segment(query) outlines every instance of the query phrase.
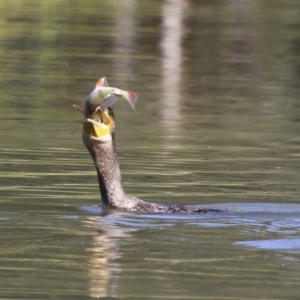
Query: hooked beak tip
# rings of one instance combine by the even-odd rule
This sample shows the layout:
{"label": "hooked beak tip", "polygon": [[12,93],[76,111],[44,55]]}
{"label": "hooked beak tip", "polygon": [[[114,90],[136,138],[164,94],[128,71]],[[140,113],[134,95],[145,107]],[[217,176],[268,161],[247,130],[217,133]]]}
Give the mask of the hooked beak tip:
{"label": "hooked beak tip", "polygon": [[73,108],[74,108],[81,113],[84,114],[83,109],[80,107],[74,104],[73,103]]}

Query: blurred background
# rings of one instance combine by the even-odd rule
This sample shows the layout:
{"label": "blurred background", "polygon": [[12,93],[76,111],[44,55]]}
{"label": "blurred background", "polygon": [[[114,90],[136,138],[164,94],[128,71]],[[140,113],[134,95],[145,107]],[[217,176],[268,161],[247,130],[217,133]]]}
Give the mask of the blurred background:
{"label": "blurred background", "polygon": [[[0,299],[87,299],[91,297],[133,299],[254,299],[296,299],[299,294],[299,214],[300,174],[299,170],[300,120],[300,2],[295,0],[212,0],[208,1],[176,0],[89,0],[83,1],[51,0],[3,0],[0,4],[0,212]],[[103,214],[98,206],[101,202],[93,163],[81,141],[81,115],[72,108],[73,104],[81,105],[99,78],[105,76],[111,86],[138,93],[137,114],[122,99],[114,105],[117,123],[117,146],[125,189],[129,194],[153,201],[163,201],[176,204],[216,206],[255,214],[244,218],[237,215],[190,218],[153,217],[118,213]],[[246,249],[235,243],[254,241]]]}

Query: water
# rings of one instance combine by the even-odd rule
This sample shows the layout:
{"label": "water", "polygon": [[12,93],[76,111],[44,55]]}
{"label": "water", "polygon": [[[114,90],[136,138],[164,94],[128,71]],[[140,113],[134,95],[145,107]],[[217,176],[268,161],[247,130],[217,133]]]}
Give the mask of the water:
{"label": "water", "polygon": [[[0,299],[154,299],[298,299],[300,291],[299,184],[299,53],[300,4],[296,1],[180,1],[71,1],[2,1],[0,5],[2,16],[0,30],[0,103],[1,123],[0,156]],[[81,141],[81,117],[71,104],[81,104],[99,77],[107,76],[110,85],[135,91],[139,97],[137,108],[138,114],[134,114],[125,102],[119,101],[114,107],[117,120],[117,144],[126,192],[148,200],[216,208],[226,212],[202,215],[137,214],[102,210],[94,166]]]}

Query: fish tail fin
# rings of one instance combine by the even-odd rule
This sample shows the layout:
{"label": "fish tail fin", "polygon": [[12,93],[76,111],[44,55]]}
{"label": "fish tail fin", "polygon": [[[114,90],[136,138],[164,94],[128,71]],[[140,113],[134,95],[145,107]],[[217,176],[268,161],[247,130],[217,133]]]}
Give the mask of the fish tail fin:
{"label": "fish tail fin", "polygon": [[136,93],[135,93],[131,91],[124,91],[124,98],[128,101],[130,105],[133,109],[135,112],[135,104],[137,101],[137,97]]}

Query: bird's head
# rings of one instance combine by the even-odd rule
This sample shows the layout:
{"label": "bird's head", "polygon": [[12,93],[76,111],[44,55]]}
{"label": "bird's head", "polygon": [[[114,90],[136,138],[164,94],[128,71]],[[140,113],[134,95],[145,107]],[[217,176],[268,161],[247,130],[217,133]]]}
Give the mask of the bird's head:
{"label": "bird's head", "polygon": [[103,110],[99,109],[91,115],[83,120],[83,131],[87,134],[92,136],[98,139],[104,139],[110,136],[114,133],[115,125],[115,121],[114,114],[112,108],[108,107]]}

